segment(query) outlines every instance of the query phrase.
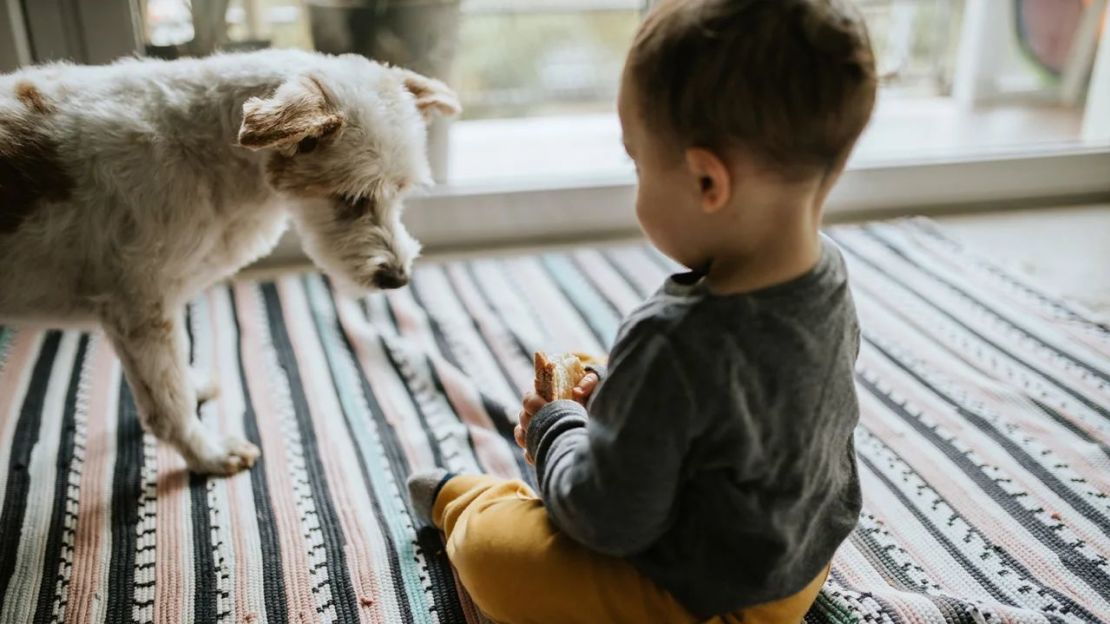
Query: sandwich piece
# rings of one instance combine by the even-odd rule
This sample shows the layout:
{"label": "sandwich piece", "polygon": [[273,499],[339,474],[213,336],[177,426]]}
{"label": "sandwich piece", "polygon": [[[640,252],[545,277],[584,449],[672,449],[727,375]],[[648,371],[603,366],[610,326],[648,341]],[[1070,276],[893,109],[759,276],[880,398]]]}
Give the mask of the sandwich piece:
{"label": "sandwich piece", "polygon": [[573,390],[587,373],[582,360],[580,356],[570,353],[550,355],[540,352],[536,352],[534,357],[536,388],[537,393],[547,401],[574,399]]}

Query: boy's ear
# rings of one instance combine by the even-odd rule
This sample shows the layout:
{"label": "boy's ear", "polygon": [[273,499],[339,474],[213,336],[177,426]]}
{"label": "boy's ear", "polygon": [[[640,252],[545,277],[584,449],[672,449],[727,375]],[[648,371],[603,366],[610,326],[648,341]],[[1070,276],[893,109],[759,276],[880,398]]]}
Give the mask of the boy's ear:
{"label": "boy's ear", "polygon": [[732,189],[731,173],[723,161],[712,151],[702,148],[688,148],[685,153],[685,158],[688,170],[697,182],[702,209],[707,214],[713,214],[722,209],[731,199]]}
{"label": "boy's ear", "polygon": [[414,96],[417,107],[426,122],[437,116],[452,117],[463,111],[456,93],[444,83],[440,81],[403,68],[391,68],[400,78],[405,89]]}
{"label": "boy's ear", "polygon": [[314,77],[298,77],[286,81],[268,98],[251,97],[243,105],[243,118],[238,137],[239,145],[253,150],[278,147],[286,147],[310,137],[321,137],[337,131],[344,123],[343,114],[335,110],[330,96],[322,84]]}

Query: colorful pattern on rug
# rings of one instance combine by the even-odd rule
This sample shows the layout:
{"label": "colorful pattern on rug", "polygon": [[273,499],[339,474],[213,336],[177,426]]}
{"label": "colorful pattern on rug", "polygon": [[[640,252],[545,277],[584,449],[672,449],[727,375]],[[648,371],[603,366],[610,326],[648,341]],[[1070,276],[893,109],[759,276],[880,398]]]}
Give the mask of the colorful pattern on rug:
{"label": "colorful pattern on rug", "polygon": [[[358,300],[337,296],[318,274],[290,274],[268,282],[241,281],[209,291],[188,307],[193,360],[220,380],[221,395],[200,410],[208,426],[243,435],[264,450],[254,470],[225,480],[188,475],[180,458],[142,432],[118,362],[102,334],[0,329],[0,622],[354,622],[404,624],[479,622],[479,615],[455,581],[436,531],[415,529],[403,483],[408,473],[436,466],[532,479],[511,439],[520,390],[532,384],[532,350],[604,352],[622,316],[658,286],[672,266],[642,246],[619,246],[548,254],[422,264],[411,288]],[[1099,622],[1110,618],[1110,328],[968,252],[921,221],[830,230],[848,260],[864,333],[857,378],[863,415],[857,436],[866,512],[834,562],[831,576],[806,622]]]}

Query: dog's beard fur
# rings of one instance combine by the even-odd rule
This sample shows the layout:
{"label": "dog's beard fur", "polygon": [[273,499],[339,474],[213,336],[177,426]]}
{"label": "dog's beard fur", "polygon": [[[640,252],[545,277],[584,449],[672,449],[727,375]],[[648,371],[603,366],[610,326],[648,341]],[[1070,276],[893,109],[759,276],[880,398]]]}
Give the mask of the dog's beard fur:
{"label": "dog's beard fur", "polygon": [[419,255],[420,245],[409,233],[400,220],[399,206],[384,205],[357,215],[346,214],[340,200],[304,200],[292,212],[293,221],[302,238],[305,253],[343,289],[357,292],[381,288],[381,275],[390,275],[407,280],[411,274],[413,262]]}

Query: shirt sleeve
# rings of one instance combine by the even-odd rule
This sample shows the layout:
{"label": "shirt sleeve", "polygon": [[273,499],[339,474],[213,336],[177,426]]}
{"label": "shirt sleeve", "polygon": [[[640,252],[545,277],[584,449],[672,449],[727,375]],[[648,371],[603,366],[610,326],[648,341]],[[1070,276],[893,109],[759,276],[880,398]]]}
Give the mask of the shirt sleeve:
{"label": "shirt sleeve", "polygon": [[574,401],[556,401],[542,408],[530,422],[527,443],[535,461],[540,492],[552,522],[570,537],[596,551],[624,557],[647,549],[666,531],[674,515],[677,491],[684,461],[695,431],[694,390],[665,335],[654,334],[625,342],[631,345],[615,350],[605,380],[596,390],[588,411]]}

